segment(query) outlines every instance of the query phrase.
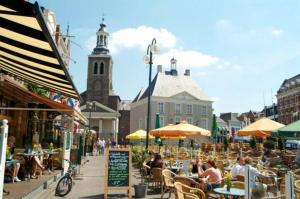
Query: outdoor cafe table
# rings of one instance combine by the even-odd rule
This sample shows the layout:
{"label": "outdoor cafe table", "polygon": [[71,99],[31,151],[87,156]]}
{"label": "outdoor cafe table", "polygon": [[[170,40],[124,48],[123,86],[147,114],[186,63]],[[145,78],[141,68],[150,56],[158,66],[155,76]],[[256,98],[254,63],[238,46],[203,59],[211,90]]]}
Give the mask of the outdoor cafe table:
{"label": "outdoor cafe table", "polygon": [[18,162],[19,164],[19,160],[10,159],[9,161],[8,158],[5,162],[5,166],[8,167],[10,167],[17,164]]}
{"label": "outdoor cafe table", "polygon": [[219,188],[217,188],[213,189],[214,192],[218,194],[224,195],[225,198],[228,198],[228,196],[235,196],[233,197],[245,196],[245,191],[244,189],[234,188],[230,188],[230,189],[228,192],[226,186],[223,187]]}
{"label": "outdoor cafe table", "polygon": [[183,170],[183,166],[179,166],[173,165],[171,166],[167,166],[165,167],[175,173],[178,173],[182,168]]}

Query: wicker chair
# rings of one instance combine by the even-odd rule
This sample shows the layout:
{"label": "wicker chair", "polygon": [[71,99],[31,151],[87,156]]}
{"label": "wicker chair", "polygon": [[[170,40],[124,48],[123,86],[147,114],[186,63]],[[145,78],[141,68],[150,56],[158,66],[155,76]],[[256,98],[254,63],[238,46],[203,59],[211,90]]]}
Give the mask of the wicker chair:
{"label": "wicker chair", "polygon": [[162,169],[160,168],[152,168],[150,172],[150,176],[151,176],[149,180],[149,183],[152,183],[152,187],[156,189],[157,188],[162,188]]}
{"label": "wicker chair", "polygon": [[244,182],[245,181],[245,177],[241,175],[237,175],[236,178],[237,181]]}
{"label": "wicker chair", "polygon": [[195,188],[200,188],[200,184],[194,180],[193,179],[181,176],[175,176],[174,179],[175,182],[179,182],[183,184],[184,185]]}
{"label": "wicker chair", "polygon": [[206,199],[205,193],[200,189],[193,188],[182,184],[183,183],[177,182],[175,182],[174,187],[175,185],[177,199],[191,199],[189,198],[196,199]]}
{"label": "wicker chair", "polygon": [[243,182],[237,181],[233,181],[232,184],[233,189],[234,188],[245,189],[245,183]]}
{"label": "wicker chair", "polygon": [[164,194],[168,192],[169,192],[169,197],[167,198],[170,198],[172,193],[175,195],[176,195],[176,192],[174,184],[174,178],[176,175],[176,174],[167,169],[164,169],[162,172],[163,182],[163,186],[162,191],[161,198],[163,198]]}

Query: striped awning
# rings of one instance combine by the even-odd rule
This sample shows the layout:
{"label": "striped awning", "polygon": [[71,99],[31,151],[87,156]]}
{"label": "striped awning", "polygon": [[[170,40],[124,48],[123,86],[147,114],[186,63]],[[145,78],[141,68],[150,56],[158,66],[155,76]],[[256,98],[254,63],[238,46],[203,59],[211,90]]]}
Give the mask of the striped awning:
{"label": "striped awning", "polygon": [[24,80],[46,88],[53,91],[78,99],[79,95],[74,85],[62,59],[59,53],[56,45],[48,29],[44,18],[40,8],[37,2],[34,4],[21,0],[0,0],[0,72],[12,75]]}

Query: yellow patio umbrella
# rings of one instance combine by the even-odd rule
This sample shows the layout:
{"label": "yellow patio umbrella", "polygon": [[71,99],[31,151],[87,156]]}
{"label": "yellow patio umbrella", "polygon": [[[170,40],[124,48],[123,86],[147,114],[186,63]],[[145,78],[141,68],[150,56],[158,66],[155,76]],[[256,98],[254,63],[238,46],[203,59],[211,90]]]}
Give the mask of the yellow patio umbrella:
{"label": "yellow patio umbrella", "polygon": [[172,137],[191,136],[209,136],[212,134],[208,130],[200,128],[200,127],[189,124],[185,121],[182,121],[180,124],[174,125],[171,124],[157,129],[151,130],[150,134],[153,136],[168,137]]}
{"label": "yellow patio umbrella", "polygon": [[240,136],[252,136],[265,138],[270,136],[272,132],[273,131],[282,127],[286,125],[284,125],[275,121],[271,120],[267,118],[262,118],[253,123],[238,131],[237,135]]}
{"label": "yellow patio umbrella", "polygon": [[[126,140],[127,139],[137,140],[146,139],[146,131],[144,130],[139,130],[135,131],[136,132],[130,134],[126,136]],[[153,139],[156,137],[149,135],[149,139]]]}

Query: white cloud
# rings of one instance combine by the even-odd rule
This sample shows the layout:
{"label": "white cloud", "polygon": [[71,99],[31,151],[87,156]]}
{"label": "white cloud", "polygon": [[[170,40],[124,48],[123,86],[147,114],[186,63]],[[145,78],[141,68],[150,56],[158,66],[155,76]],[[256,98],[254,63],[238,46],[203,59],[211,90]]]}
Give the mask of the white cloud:
{"label": "white cloud", "polygon": [[219,58],[209,55],[197,51],[187,50],[188,51],[182,50],[173,49],[163,54],[156,54],[154,60],[155,64],[161,64],[164,66],[170,66],[170,60],[173,56],[177,61],[177,66],[180,67],[186,68],[191,67],[203,67],[212,65],[218,62]]}
{"label": "white cloud", "polygon": [[208,72],[200,71],[202,72],[196,72],[192,73],[194,75],[192,76],[199,77],[203,77],[208,75]]}
{"label": "white cloud", "polygon": [[277,37],[282,36],[283,32],[283,30],[279,29],[275,29],[271,31],[272,36]]}
{"label": "white cloud", "polygon": [[[157,41],[161,48],[165,48],[169,49],[175,47],[177,39],[173,34],[166,29],[162,28],[157,29],[150,27],[144,26],[140,26],[136,28],[127,28],[119,30],[115,32],[111,33],[109,41],[108,46],[112,54],[118,53],[122,49],[127,48],[138,48],[144,51],[147,49],[147,45],[151,43],[152,39],[155,37]],[[95,47],[96,43],[96,36],[92,35],[85,43],[85,47],[90,51]]]}

